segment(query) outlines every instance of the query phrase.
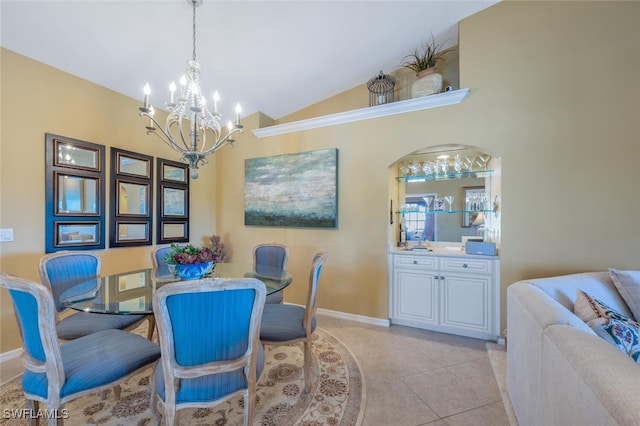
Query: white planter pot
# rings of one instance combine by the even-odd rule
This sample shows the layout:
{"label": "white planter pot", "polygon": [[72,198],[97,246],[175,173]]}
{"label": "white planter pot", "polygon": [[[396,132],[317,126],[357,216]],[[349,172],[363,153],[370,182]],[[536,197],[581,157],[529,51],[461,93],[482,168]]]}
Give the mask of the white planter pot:
{"label": "white planter pot", "polygon": [[432,73],[416,80],[411,87],[411,97],[414,98],[440,93],[442,89],[443,79],[442,75],[438,73]]}

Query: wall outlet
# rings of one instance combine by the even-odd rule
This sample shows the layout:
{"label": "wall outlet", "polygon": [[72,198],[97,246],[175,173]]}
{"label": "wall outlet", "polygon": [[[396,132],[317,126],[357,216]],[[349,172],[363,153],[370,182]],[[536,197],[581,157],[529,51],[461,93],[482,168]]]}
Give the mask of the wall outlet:
{"label": "wall outlet", "polygon": [[13,228],[6,228],[4,229],[0,229],[0,242],[9,242],[14,241],[13,230]]}

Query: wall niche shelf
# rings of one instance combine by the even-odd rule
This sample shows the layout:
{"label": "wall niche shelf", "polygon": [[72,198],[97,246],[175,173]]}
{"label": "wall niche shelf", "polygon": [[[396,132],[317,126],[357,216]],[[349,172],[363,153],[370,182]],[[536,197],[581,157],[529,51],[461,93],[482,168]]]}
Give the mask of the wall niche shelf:
{"label": "wall niche shelf", "polygon": [[493,174],[493,170],[485,169],[480,170],[469,170],[457,172],[449,172],[445,174],[416,175],[399,176],[396,179],[401,182],[419,182],[424,181],[445,180],[449,180],[467,178],[482,178],[491,176]]}
{"label": "wall niche shelf", "polygon": [[468,88],[467,88],[411,99],[370,107],[313,118],[256,129],[252,131],[256,137],[261,138],[318,128],[364,120],[409,112],[450,105],[461,103],[465,99],[469,92]]}

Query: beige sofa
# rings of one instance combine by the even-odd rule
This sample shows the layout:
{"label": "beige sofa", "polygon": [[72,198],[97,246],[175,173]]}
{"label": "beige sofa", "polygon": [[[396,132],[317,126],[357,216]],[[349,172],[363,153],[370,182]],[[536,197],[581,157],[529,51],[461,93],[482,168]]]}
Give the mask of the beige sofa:
{"label": "beige sofa", "polygon": [[521,281],[513,284],[507,288],[507,389],[520,426],[615,425],[640,425],[640,366],[616,348],[596,335],[591,328],[572,312],[578,289],[582,290],[622,313],[631,316],[629,309],[617,291],[607,272],[595,272]]}

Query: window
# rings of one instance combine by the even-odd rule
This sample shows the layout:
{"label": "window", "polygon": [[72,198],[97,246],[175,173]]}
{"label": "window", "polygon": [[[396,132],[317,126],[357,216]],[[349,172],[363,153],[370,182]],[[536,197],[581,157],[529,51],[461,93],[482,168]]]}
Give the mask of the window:
{"label": "window", "polygon": [[[438,197],[436,193],[415,195],[415,194],[405,196],[405,205],[403,206],[402,221],[402,225],[406,233],[406,239],[409,241],[415,241],[419,240],[428,241],[435,241],[436,235],[436,222],[433,210],[434,199]],[[427,202],[425,199],[429,200],[429,204],[427,207]]]}

